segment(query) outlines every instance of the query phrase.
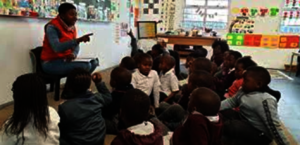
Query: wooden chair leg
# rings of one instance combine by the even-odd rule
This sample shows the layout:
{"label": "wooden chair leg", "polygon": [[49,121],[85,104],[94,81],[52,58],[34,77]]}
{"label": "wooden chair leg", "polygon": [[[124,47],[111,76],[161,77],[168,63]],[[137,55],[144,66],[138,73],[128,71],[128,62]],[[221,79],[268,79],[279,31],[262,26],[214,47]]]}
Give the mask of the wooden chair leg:
{"label": "wooden chair leg", "polygon": [[54,86],[55,90],[54,95],[54,99],[55,101],[59,101],[60,97],[60,79],[56,79],[58,80],[55,80],[55,85]]}
{"label": "wooden chair leg", "polygon": [[53,82],[54,83],[50,83],[50,92],[53,92],[54,90],[55,83]]}

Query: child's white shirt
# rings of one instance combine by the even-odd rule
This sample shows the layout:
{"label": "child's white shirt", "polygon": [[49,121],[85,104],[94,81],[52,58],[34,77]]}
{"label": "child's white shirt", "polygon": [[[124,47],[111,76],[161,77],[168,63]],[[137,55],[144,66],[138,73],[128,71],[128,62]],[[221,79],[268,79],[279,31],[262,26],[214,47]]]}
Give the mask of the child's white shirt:
{"label": "child's white shirt", "polygon": [[156,71],[152,70],[149,72],[148,76],[142,75],[138,69],[137,71],[132,74],[132,79],[131,84],[132,84],[134,88],[139,89],[144,92],[149,96],[150,96],[152,92],[153,90],[154,104],[154,105],[157,109],[159,106],[160,92],[160,88],[161,84],[157,73]]}
{"label": "child's white shirt", "polygon": [[[24,139],[25,137],[24,145],[59,145],[59,141],[60,133],[58,125],[60,118],[57,112],[51,107],[49,107],[49,116],[50,118],[48,126],[48,135],[46,139],[34,128],[33,123],[33,118],[31,121],[24,129],[23,131],[24,133]],[[15,135],[7,135],[2,128],[0,139],[0,144],[2,145],[21,145],[22,143],[22,132],[18,137]],[[18,140],[20,140],[18,144],[17,144]]]}
{"label": "child's white shirt", "polygon": [[172,69],[170,70],[164,74],[161,71],[160,76],[161,88],[161,92],[165,93],[168,96],[173,92],[179,91],[179,83],[177,78],[174,72],[174,69]]}

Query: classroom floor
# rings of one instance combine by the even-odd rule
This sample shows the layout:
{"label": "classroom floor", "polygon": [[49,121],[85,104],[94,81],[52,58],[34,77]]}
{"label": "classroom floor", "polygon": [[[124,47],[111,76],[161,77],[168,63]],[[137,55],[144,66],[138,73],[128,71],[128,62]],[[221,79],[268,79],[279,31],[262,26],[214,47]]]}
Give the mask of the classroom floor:
{"label": "classroom floor", "polygon": [[[300,127],[299,123],[300,117],[300,96],[299,98],[300,90],[300,78],[289,77],[283,72],[275,70],[270,70],[270,73],[272,77],[272,81],[270,86],[274,89],[278,90],[282,93],[282,97],[279,103],[279,114],[282,120],[284,125],[289,132],[287,136],[291,142],[291,145],[295,145],[300,144]],[[2,125],[5,120],[12,114],[13,110],[13,105],[10,105],[0,110],[0,125]],[[53,93],[48,93],[48,98],[50,106],[53,106],[57,110],[57,106],[62,102],[55,102],[53,99]],[[109,142],[115,137],[113,136],[108,136],[110,135],[106,136],[106,145],[110,144]],[[182,69],[184,69],[183,66]]]}

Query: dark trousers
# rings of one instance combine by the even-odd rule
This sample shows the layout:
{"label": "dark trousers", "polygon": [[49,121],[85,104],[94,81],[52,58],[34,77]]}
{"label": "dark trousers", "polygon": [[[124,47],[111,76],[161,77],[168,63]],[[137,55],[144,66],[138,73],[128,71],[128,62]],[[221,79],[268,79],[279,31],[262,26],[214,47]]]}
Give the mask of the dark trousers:
{"label": "dark trousers", "polygon": [[240,144],[247,145],[268,145],[270,144],[272,140],[267,137],[264,133],[255,128],[246,120],[239,114],[240,113],[231,109],[227,109],[229,110],[224,110],[220,112],[222,114],[224,122],[223,131],[223,135],[226,139],[226,142],[233,145],[242,145]]}

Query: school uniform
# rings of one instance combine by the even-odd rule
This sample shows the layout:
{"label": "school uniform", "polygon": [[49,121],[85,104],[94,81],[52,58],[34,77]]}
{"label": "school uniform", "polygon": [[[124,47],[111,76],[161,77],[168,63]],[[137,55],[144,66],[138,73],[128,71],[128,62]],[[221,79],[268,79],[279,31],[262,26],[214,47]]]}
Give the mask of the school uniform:
{"label": "school uniform", "polygon": [[223,123],[219,116],[220,115],[213,116],[209,116],[207,117],[196,111],[195,111],[190,115],[189,115],[186,121],[179,127],[175,130],[173,135],[172,140],[173,145],[220,145],[222,144],[221,140],[222,136],[222,129]]}
{"label": "school uniform", "polygon": [[106,106],[111,103],[112,99],[111,100],[111,95],[105,84],[102,82],[96,85],[99,93],[95,94],[89,91],[86,92],[72,97],[73,99],[68,100],[59,106],[58,112],[61,118],[59,126],[61,132],[61,136],[60,140],[62,145],[81,145],[85,144],[90,145],[104,145],[105,131],[106,129],[104,120],[102,116],[102,109]]}
{"label": "school uniform", "polygon": [[116,137],[112,142],[111,145],[162,145],[164,144],[162,132],[161,128],[157,127],[159,126],[147,121],[140,124],[135,125],[128,128],[119,132],[119,133]]}
{"label": "school uniform", "polygon": [[164,74],[162,72],[160,73],[161,91],[160,100],[161,100],[168,97],[172,92],[176,92],[179,91],[179,83],[177,78],[174,72],[174,69],[170,69],[169,71]]}
{"label": "school uniform", "polygon": [[161,84],[158,75],[156,71],[152,70],[149,72],[148,76],[142,75],[138,69],[137,71],[132,74],[132,79],[131,84],[132,84],[134,88],[139,89],[144,92],[149,96],[153,93],[154,103],[154,105],[157,109],[159,106],[160,90],[160,86]]}
{"label": "school uniform", "polygon": [[124,86],[115,88],[113,92],[111,93],[112,101],[107,107],[103,108],[103,112],[102,114],[105,119],[106,129],[106,133],[109,134],[117,134],[118,132],[118,127],[119,119],[118,115],[120,111],[121,103],[122,100],[127,91],[133,89],[133,86],[131,84]]}
{"label": "school uniform", "polygon": [[[279,117],[277,109],[277,99],[268,93],[266,92],[253,92],[245,94],[241,89],[234,97],[222,101],[220,110],[226,122],[228,122],[224,129],[225,130],[224,135],[231,139],[238,140],[255,144],[268,144],[274,139],[276,140],[277,144],[284,145],[290,144],[289,143],[283,131]],[[236,112],[231,109],[236,107],[240,108],[239,112]]]}
{"label": "school uniform", "polygon": [[40,134],[36,128],[35,128],[33,122],[35,120],[31,119],[30,121],[24,129],[22,133],[18,136],[9,134],[9,135],[6,134],[3,129],[1,130],[0,135],[1,133],[0,140],[0,144],[3,145],[22,145],[22,134],[23,134],[25,139],[24,144],[25,145],[59,145],[60,131],[58,127],[58,125],[60,118],[57,113],[52,107],[48,107],[49,109],[49,120],[48,127],[47,138],[44,138],[44,136]]}

